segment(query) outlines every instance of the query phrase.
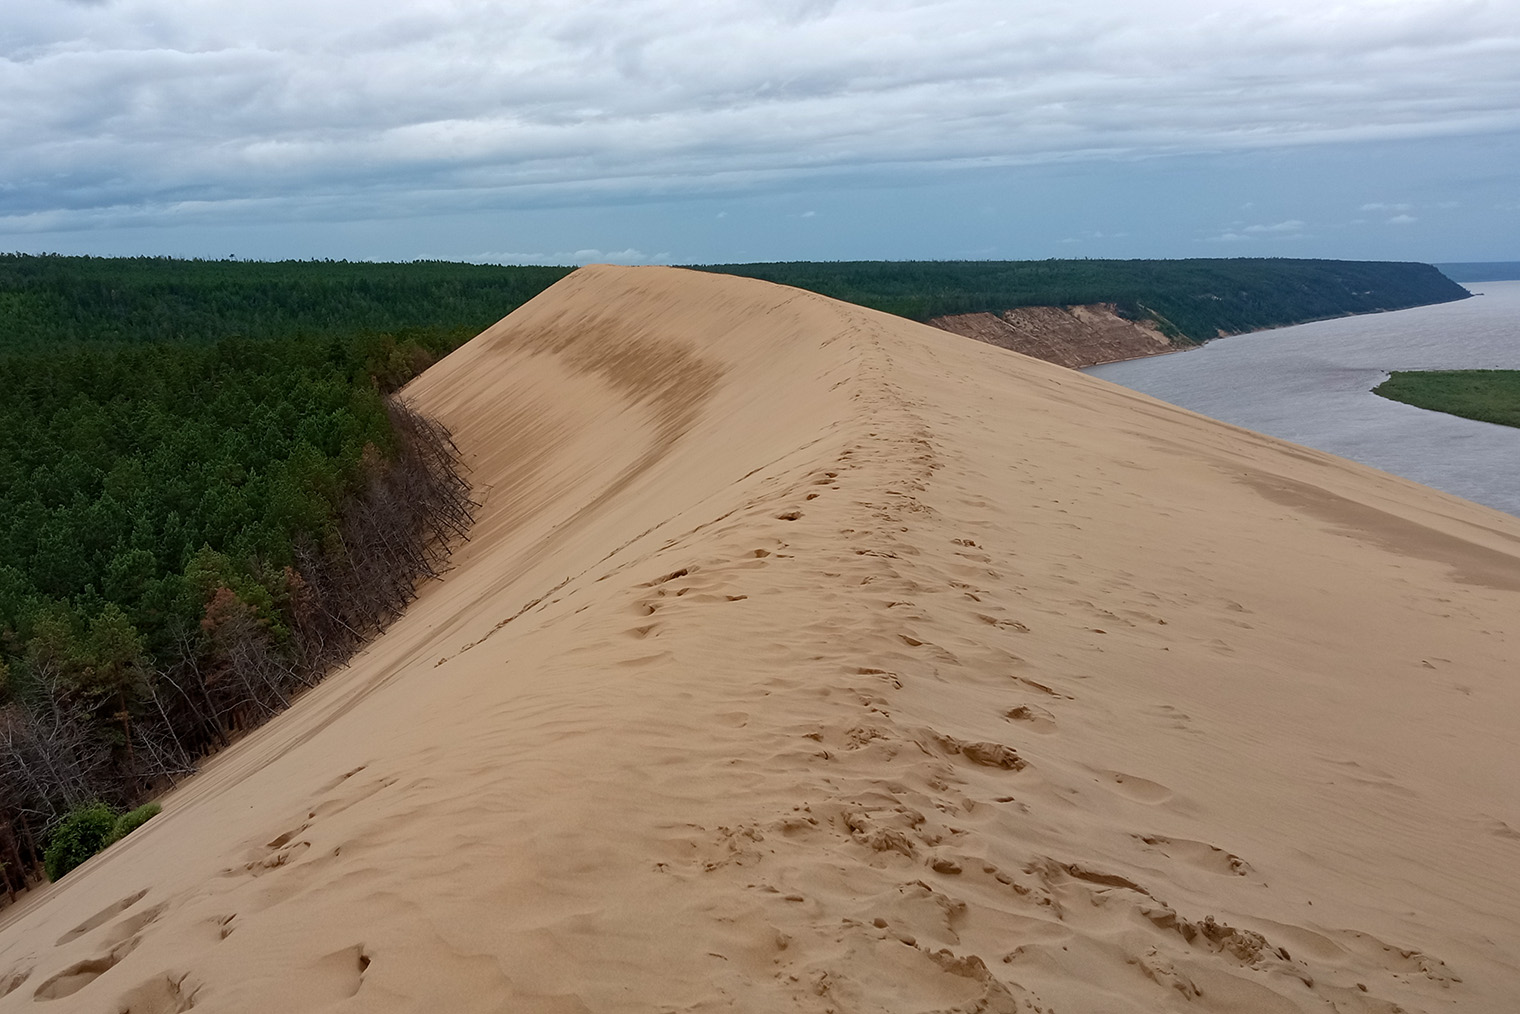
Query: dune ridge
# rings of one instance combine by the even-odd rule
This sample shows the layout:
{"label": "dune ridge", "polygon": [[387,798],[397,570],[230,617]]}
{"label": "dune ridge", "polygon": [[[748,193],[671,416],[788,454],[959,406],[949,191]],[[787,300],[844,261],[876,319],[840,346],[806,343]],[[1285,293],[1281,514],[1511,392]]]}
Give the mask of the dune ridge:
{"label": "dune ridge", "polygon": [[1069,371],[889,316],[766,283],[664,268],[592,267],[576,272],[421,376],[405,396],[454,431],[482,506],[452,571],[352,663],[166,798],[163,816],[60,882],[0,914],[0,1011],[1113,1011],[1510,1011],[1520,984],[1520,774],[1512,745],[1520,705],[1513,669],[1520,586],[1520,520],[1318,452],[1236,429]]}

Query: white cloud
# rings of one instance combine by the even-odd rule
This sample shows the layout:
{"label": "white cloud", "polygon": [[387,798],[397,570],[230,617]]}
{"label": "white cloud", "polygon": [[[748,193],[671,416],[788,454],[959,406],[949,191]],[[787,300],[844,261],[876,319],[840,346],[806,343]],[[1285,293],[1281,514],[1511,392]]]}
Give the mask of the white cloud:
{"label": "white cloud", "polygon": [[1240,243],[1266,239],[1300,239],[1307,224],[1300,219],[1290,219],[1274,223],[1245,225],[1237,221],[1224,231],[1206,238],[1207,242],[1224,243]]}
{"label": "white cloud", "polygon": [[[80,228],[123,219],[161,221],[198,215],[382,217],[501,201],[583,201],[674,192],[739,191],[804,175],[1117,158],[1520,130],[1520,8],[1475,0],[1350,0],[1332,5],[1306,0],[1159,0],[1138,6],[1110,0],[1026,0],[1012,18],[1005,0],[716,0],[700,6],[681,0],[519,0],[511,5],[435,0],[269,0],[256,4],[226,0],[37,0],[0,9],[0,216],[19,227]],[[1403,205],[1370,205],[1365,210],[1407,212]]]}
{"label": "white cloud", "polygon": [[1252,234],[1273,234],[1280,235],[1301,232],[1305,226],[1304,221],[1293,219],[1271,224],[1258,224],[1245,227],[1244,232]]}
{"label": "white cloud", "polygon": [[1394,225],[1405,225],[1412,224],[1418,221],[1417,217],[1407,214],[1398,214],[1387,219],[1385,224]]}
{"label": "white cloud", "polygon": [[583,249],[570,252],[489,252],[466,255],[449,255],[438,259],[454,260],[487,264],[518,264],[563,266],[602,263],[633,265],[646,264],[668,264],[672,260],[669,252],[651,255],[633,248],[608,252],[597,249]]}

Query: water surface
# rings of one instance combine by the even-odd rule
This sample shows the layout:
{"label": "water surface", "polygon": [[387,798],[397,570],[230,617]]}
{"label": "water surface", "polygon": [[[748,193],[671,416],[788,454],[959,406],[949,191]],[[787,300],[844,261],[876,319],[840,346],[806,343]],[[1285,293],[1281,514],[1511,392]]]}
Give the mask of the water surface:
{"label": "water surface", "polygon": [[1469,283],[1468,288],[1483,295],[1453,303],[1324,321],[1216,340],[1195,351],[1090,368],[1085,372],[1222,420],[1346,457],[1520,516],[1520,429],[1477,422],[1396,403],[1369,393],[1393,370],[1498,368],[1520,370],[1520,281]]}

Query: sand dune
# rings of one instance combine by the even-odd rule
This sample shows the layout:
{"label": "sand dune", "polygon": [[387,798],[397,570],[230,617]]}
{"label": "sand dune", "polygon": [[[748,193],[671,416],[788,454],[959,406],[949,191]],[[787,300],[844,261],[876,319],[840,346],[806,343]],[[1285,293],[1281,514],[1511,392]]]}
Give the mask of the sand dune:
{"label": "sand dune", "polygon": [[354,663],[165,799],[165,813],[119,846],[0,916],[0,1011],[767,1012],[1515,1011],[1520,990],[1520,694],[1520,521],[1342,460],[1226,426],[1074,373],[902,320],[764,283],[668,269],[596,267],[577,272],[428,372],[407,393],[454,430],[485,506],[455,569]]}

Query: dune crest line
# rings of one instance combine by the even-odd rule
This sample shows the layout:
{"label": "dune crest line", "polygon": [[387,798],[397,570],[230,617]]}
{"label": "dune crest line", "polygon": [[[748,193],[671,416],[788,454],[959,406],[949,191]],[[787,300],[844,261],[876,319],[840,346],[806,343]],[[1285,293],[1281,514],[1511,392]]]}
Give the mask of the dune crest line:
{"label": "dune crest line", "polygon": [[884,314],[768,283],[676,269],[592,267],[575,272],[412,382],[404,397],[454,434],[480,509],[452,569],[355,660],[166,798],[162,815],[61,882],[0,913],[0,1011],[982,1011],[1505,1011],[1520,988],[1520,788],[1510,744],[1520,718],[1520,685],[1512,676],[1520,618],[1520,520],[1346,461],[1228,426],[1070,371]]}

